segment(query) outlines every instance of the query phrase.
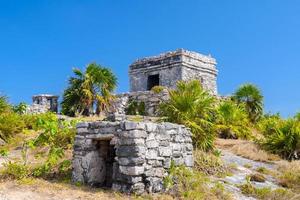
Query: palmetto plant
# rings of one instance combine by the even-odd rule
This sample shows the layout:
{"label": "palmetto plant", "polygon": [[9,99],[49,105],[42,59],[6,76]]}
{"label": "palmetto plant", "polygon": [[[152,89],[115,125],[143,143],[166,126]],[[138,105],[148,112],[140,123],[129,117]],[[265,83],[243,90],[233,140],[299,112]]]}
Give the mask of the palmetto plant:
{"label": "palmetto plant", "polygon": [[0,95],[0,114],[4,112],[6,112],[11,109],[9,108],[11,107],[8,102],[7,97],[3,95]]}
{"label": "palmetto plant", "polygon": [[170,100],[160,105],[160,112],[166,121],[183,124],[190,128],[193,134],[194,144],[198,147],[204,150],[207,150],[213,147],[213,143],[214,135],[212,130],[211,130],[213,126],[212,121],[212,114],[214,110],[214,98],[207,93],[201,86],[198,80],[192,80],[194,81],[187,82],[181,81],[177,83],[177,89],[169,91]]}
{"label": "palmetto plant", "polygon": [[228,138],[238,138],[249,139],[251,136],[251,132],[249,126],[249,121],[244,106],[240,105],[238,105],[234,102],[230,100],[226,100],[226,101],[220,103],[217,109],[216,129],[219,133],[221,137]]}
{"label": "palmetto plant", "polygon": [[62,113],[68,115],[91,115],[96,107],[96,113],[98,114],[102,111],[107,110],[113,97],[110,93],[115,89],[117,82],[116,76],[112,72],[110,69],[101,66],[95,63],[89,64],[84,72],[78,69],[73,70],[75,77],[71,77],[69,80],[69,86],[64,92],[62,104]]}
{"label": "palmetto plant", "polygon": [[299,159],[300,157],[300,122],[294,119],[288,119],[277,128],[276,127],[273,133],[273,134],[268,135],[263,143],[264,147],[268,150],[272,152],[280,155],[285,158],[290,159],[295,159],[293,158]]}
{"label": "palmetto plant", "polygon": [[247,112],[251,121],[251,122],[256,123],[263,113],[263,97],[260,91],[255,85],[251,84],[245,84],[241,86],[240,87],[234,94],[233,99],[237,101],[239,103],[243,103],[245,106]]}

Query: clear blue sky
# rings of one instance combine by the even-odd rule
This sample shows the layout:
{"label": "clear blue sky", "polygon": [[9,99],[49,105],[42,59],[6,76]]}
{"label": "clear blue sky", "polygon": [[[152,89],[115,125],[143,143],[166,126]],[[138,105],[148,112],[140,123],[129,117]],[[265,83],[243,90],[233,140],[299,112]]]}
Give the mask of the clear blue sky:
{"label": "clear blue sky", "polygon": [[295,0],[149,0],[83,0],[0,0],[0,91],[9,96],[11,102],[16,103],[23,101],[30,103],[32,95],[40,93],[51,93],[61,95],[72,73],[71,68],[76,67],[83,68],[86,64],[95,61],[102,65],[111,67],[119,79],[118,93],[128,91],[128,65],[136,59],[145,56],[155,55],[165,51],[174,50],[178,48],[184,48],[206,54],[210,54],[217,59],[219,72],[218,83],[219,93],[224,95],[232,93],[240,84],[247,82],[256,83],[261,89],[265,97],[265,105],[266,111],[279,112],[284,116],[289,116],[300,110],[300,1]]}

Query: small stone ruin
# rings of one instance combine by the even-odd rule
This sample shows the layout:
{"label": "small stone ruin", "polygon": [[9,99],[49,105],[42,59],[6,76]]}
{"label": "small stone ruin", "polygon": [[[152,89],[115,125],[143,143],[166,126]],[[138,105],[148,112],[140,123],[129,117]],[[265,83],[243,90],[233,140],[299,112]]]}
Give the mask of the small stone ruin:
{"label": "small stone ruin", "polygon": [[32,98],[32,99],[33,102],[31,106],[29,106],[27,112],[33,114],[50,112],[54,112],[57,113],[58,111],[58,100],[59,96],[47,94],[42,94],[38,95],[34,95]]}
{"label": "small stone ruin", "polygon": [[[139,115],[143,115],[143,119],[147,116],[157,116],[159,104],[168,100],[169,98],[168,88],[175,89],[177,81],[199,80],[204,88],[210,93],[217,96],[217,86],[216,81],[217,77],[216,60],[212,57],[203,55],[195,52],[180,49],[175,51],[164,53],[158,56],[140,59],[130,65],[129,69],[130,83],[130,92],[117,95],[107,115],[109,121],[89,122],[85,122],[77,124],[77,133],[75,140],[73,158],[73,167],[72,178],[74,182],[79,182],[95,186],[104,187],[127,193],[160,192],[164,191],[163,184],[163,179],[167,176],[172,162],[177,166],[182,165],[189,167],[193,167],[193,150],[191,133],[189,129],[181,125],[169,123],[161,123],[128,121],[127,118],[129,107],[134,104],[137,107]],[[166,88],[161,91],[150,90],[155,86],[162,86]]]}
{"label": "small stone ruin", "polygon": [[72,177],[73,181],[100,187],[111,188],[117,191],[140,194],[144,192],[159,192],[163,191],[163,178],[168,175],[168,170],[172,162],[176,165],[184,165],[188,167],[193,167],[193,148],[192,144],[191,133],[188,129],[181,125],[169,123],[136,122],[130,121],[112,122],[100,121],[98,122],[85,122],[77,124],[77,134],[75,138],[73,161],[73,170]]}
{"label": "small stone ruin", "polygon": [[181,80],[185,81],[194,80],[199,80],[204,88],[212,94],[217,96],[217,77],[216,60],[210,56],[203,55],[199,53],[182,49],[175,50],[177,51],[168,52],[155,56],[139,59],[130,65],[129,69],[130,83],[130,92],[145,91],[149,91],[152,87],[160,85],[169,88],[175,88],[177,82]]}

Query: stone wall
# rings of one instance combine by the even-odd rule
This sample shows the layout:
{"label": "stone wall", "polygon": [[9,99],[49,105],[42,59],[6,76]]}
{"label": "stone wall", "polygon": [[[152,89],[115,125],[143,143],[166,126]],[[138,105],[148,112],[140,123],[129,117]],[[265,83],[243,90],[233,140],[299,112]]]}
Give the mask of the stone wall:
{"label": "stone wall", "polygon": [[77,134],[75,138],[73,164],[73,169],[72,178],[74,182],[81,182],[86,184],[106,187],[110,187],[117,191],[140,194],[146,191],[150,193],[163,191],[163,178],[167,176],[172,159],[175,165],[184,165],[188,167],[193,167],[192,142],[190,130],[183,126],[169,123],[135,122],[130,121],[116,122],[85,122],[77,124]]}
{"label": "stone wall", "polygon": [[208,90],[212,94],[217,95],[217,86],[216,81],[218,72],[216,68],[216,60],[212,57],[203,55],[198,53],[181,49],[171,52],[164,53],[158,56],[156,56],[140,59],[130,65],[129,75],[130,75],[130,92],[141,91],[145,91],[149,89],[147,85],[148,83],[148,77],[151,75],[159,75],[159,85],[170,88],[175,88],[178,81],[181,80],[187,81],[193,79],[197,79],[203,83],[204,88]]}
{"label": "stone wall", "polygon": [[36,95],[32,97],[32,105],[27,108],[27,113],[33,114],[44,113],[48,112],[48,111],[57,113],[58,111],[58,99],[59,97],[55,95],[45,94],[39,94],[41,95]]}
{"label": "stone wall", "polygon": [[145,91],[126,93],[117,95],[115,100],[113,102],[110,110],[110,114],[117,115],[125,115],[126,113],[125,111],[128,107],[130,102],[135,101],[141,103],[139,102],[144,102],[145,106],[146,115],[149,116],[156,116],[158,111],[159,104],[169,99],[168,91],[165,88],[164,90],[158,93],[157,93],[153,91]]}

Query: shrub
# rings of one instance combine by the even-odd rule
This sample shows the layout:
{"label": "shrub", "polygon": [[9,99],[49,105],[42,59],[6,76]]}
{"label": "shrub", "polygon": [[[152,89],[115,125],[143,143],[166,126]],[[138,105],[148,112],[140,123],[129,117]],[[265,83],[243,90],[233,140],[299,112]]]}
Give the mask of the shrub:
{"label": "shrub", "polygon": [[8,140],[16,134],[21,132],[25,127],[25,124],[21,116],[15,113],[11,112],[6,112],[8,113],[2,113],[0,116],[0,138],[7,142]]}
{"label": "shrub", "polygon": [[27,107],[28,107],[26,103],[20,102],[22,103],[20,103],[17,105],[13,106],[13,108],[12,108],[15,113],[22,115],[26,113],[27,109]]}
{"label": "shrub", "polygon": [[220,158],[216,156],[211,153],[207,153],[200,150],[196,150],[193,152],[194,156],[194,165],[195,169],[202,172],[207,175],[222,175],[227,173],[227,169],[226,167]]}
{"label": "shrub", "polygon": [[24,164],[17,161],[15,162],[8,161],[10,162],[4,164],[4,169],[5,170],[1,171],[1,175],[5,177],[16,179],[21,179],[25,178],[29,176],[30,172],[29,168]]}
{"label": "shrub", "polygon": [[240,138],[243,139],[250,139],[251,137],[251,131],[249,127],[250,125],[245,111],[243,106],[235,104],[235,103],[229,100],[226,100],[218,105],[217,112],[218,113],[216,123],[216,128],[219,134],[222,138],[224,138],[229,139],[227,138],[236,139]]}
{"label": "shrub", "polygon": [[129,106],[125,109],[125,113],[128,115],[146,115],[145,103],[143,102],[138,102],[134,100],[131,100],[128,105]]}
{"label": "shrub", "polygon": [[266,139],[261,142],[264,147],[265,148],[269,151],[273,153],[275,153],[285,158],[290,159],[295,159],[299,158],[300,154],[300,122],[297,121],[293,119],[288,119],[281,124],[277,127],[275,128],[274,133],[267,136],[266,135]]}
{"label": "shrub", "polygon": [[11,107],[9,104],[6,96],[0,95],[0,114],[6,112],[10,111]]}
{"label": "shrub", "polygon": [[[164,186],[168,192],[172,194],[176,199],[189,199],[194,200],[207,199],[211,200],[224,199],[232,199],[231,195],[225,191],[223,184],[218,183],[214,185],[210,183],[208,178],[205,175],[198,171],[187,168],[183,166],[175,166],[173,161],[169,170],[169,174],[164,180]],[[212,185],[213,187],[208,186]]]}
{"label": "shrub", "polygon": [[284,122],[284,120],[280,118],[281,117],[277,114],[278,115],[266,115],[260,119],[256,126],[261,133],[265,136],[268,136],[273,134]]}
{"label": "shrub", "polygon": [[151,92],[152,91],[157,94],[161,93],[164,89],[164,87],[162,86],[155,86],[151,88]]}
{"label": "shrub", "polygon": [[213,119],[214,107],[215,99],[211,96],[203,89],[198,80],[188,82],[180,81],[177,84],[177,89],[169,91],[170,98],[169,101],[165,102],[160,105],[160,114],[163,118],[166,121],[183,124],[190,128],[193,134],[193,142],[195,146],[201,149],[206,151],[213,148],[213,142],[215,138],[215,133],[213,129]]}

